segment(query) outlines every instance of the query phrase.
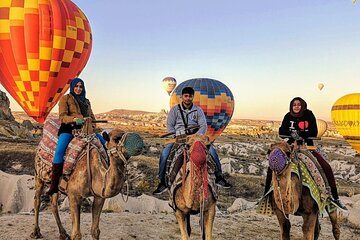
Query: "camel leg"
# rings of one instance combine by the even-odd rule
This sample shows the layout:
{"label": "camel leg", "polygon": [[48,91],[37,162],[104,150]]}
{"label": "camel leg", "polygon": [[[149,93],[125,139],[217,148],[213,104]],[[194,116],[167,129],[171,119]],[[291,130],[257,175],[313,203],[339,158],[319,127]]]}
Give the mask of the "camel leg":
{"label": "camel leg", "polygon": [[217,204],[213,203],[210,207],[207,212],[206,211],[204,216],[205,222],[205,239],[208,240],[212,240],[213,223],[215,218],[216,209],[215,206]]}
{"label": "camel leg", "polygon": [[302,228],[303,234],[303,239],[306,240],[314,240],[315,234],[315,227],[317,222],[318,214],[307,214],[303,216],[303,224]]}
{"label": "camel leg", "polygon": [[339,240],[340,238],[340,229],[338,221],[338,217],[337,210],[333,211],[334,212],[329,213],[327,209],[326,209],[329,215],[330,220],[332,225],[332,229],[333,235],[335,239],[335,240]]}
{"label": "camel leg", "polygon": [[69,194],[68,196],[69,200],[71,214],[72,222],[72,227],[71,240],[80,240],[82,236],[81,237],[80,226],[80,219],[81,197],[79,196],[74,196],[73,194]]}
{"label": "camel leg", "polygon": [[177,218],[180,229],[181,234],[181,238],[182,240],[186,240],[190,239],[187,237],[189,237],[186,229],[185,218],[185,214],[179,210],[177,209],[175,213],[176,218]]}
{"label": "camel leg", "polygon": [[60,234],[59,239],[64,240],[68,239],[69,237],[69,236],[66,232],[61,222],[58,210],[58,201],[59,193],[53,193],[51,197],[51,204],[52,212],[55,218],[59,231]]}
{"label": "camel leg", "polygon": [[319,220],[319,218],[318,216],[316,223],[314,231],[314,240],[318,240],[320,233],[321,228]]}
{"label": "camel leg", "polygon": [[92,238],[97,240],[99,239],[100,231],[99,226],[100,216],[105,200],[105,199],[98,197],[94,196],[94,201],[92,207],[92,221],[91,232]]}
{"label": "camel leg", "polygon": [[35,175],[35,186],[34,205],[34,227],[33,231],[30,236],[31,238],[35,238],[35,239],[43,237],[40,231],[39,224],[39,213],[41,201],[40,199],[43,189],[44,186],[44,182],[40,179],[38,175]]}
{"label": "camel leg", "polygon": [[278,219],[279,224],[280,228],[280,240],[290,240],[290,234],[291,224],[288,218],[289,218],[289,215],[286,215],[287,218],[286,219],[283,213],[283,212],[278,209],[275,209],[275,213]]}

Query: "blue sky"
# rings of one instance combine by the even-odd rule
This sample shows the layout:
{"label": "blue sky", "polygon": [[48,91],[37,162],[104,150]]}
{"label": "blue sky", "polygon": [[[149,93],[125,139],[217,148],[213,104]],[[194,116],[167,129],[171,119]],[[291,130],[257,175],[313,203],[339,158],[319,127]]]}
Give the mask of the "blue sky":
{"label": "blue sky", "polygon": [[[144,110],[157,112],[164,108],[169,109],[169,97],[161,85],[162,79],[167,76],[175,77],[179,83],[191,78],[206,77],[220,80],[230,88],[235,98],[235,107],[234,118],[244,118],[280,120],[288,110],[289,101],[297,95],[304,98],[317,117],[327,120],[331,120],[331,107],[336,100],[346,94],[360,91],[360,3],[352,4],[352,0],[298,0],[294,1],[276,0],[269,1],[239,0],[186,0],[176,1],[154,0],[107,0],[101,1],[73,0],[87,15],[93,31],[93,49],[89,62],[80,77],[86,81],[87,96],[91,101],[95,114],[118,108]],[[326,85],[321,92],[317,87],[319,81]],[[12,100],[12,109],[20,109]]]}

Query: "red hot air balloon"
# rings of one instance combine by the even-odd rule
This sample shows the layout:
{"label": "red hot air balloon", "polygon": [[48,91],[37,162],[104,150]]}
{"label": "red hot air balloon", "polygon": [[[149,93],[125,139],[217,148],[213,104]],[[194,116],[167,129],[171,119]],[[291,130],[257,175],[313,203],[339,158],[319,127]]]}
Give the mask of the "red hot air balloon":
{"label": "red hot air balloon", "polygon": [[177,104],[181,103],[181,92],[184,87],[192,87],[195,91],[193,103],[202,108],[206,116],[207,122],[208,127],[206,135],[213,141],[221,134],[230,121],[233,114],[234,108],[234,98],[232,93],[228,87],[220,81],[212,79],[206,78],[197,78],[188,80],[178,85],[173,92],[170,99],[170,108]]}
{"label": "red hot air balloon", "polygon": [[25,0],[0,0],[0,82],[9,93],[16,100],[29,116],[42,123],[63,94],[68,90],[70,81],[81,73],[89,58],[92,46],[92,37],[90,25],[84,13],[70,0],[45,0],[41,1]]}

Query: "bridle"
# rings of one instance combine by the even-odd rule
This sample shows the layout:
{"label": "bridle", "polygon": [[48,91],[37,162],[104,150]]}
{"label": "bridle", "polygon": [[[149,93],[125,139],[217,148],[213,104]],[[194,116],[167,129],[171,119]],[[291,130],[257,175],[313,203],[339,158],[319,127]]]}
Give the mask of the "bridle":
{"label": "bridle", "polygon": [[[127,186],[126,195],[126,199],[124,199],[123,194],[122,192],[122,196],[123,199],[126,203],[128,200],[129,187],[128,178],[128,169],[127,171],[128,161],[121,150],[125,148],[124,143],[128,134],[129,133],[124,133],[117,145],[107,150],[107,153],[110,158],[110,155],[115,157],[121,159],[124,165],[124,178],[125,178],[124,182],[126,182]],[[107,176],[110,169],[111,168],[107,168],[105,175],[103,179],[101,195],[96,194],[93,189],[92,186],[92,177],[90,163],[90,145],[91,145],[90,141],[88,141],[87,146],[87,165],[88,179],[90,186],[90,192],[95,196],[99,197],[104,198],[105,194]],[[117,170],[120,171],[120,169]]]}

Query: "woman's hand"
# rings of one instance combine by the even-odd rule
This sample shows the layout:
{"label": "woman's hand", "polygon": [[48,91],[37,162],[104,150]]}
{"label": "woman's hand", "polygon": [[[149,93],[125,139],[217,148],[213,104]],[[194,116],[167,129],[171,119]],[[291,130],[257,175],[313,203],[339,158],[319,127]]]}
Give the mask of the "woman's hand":
{"label": "woman's hand", "polygon": [[79,126],[84,124],[85,120],[84,122],[84,119],[80,118],[75,118],[72,120],[76,123],[75,124]]}

